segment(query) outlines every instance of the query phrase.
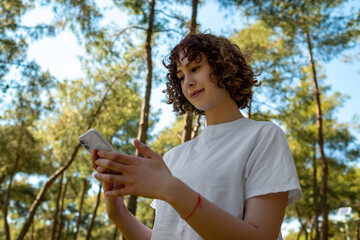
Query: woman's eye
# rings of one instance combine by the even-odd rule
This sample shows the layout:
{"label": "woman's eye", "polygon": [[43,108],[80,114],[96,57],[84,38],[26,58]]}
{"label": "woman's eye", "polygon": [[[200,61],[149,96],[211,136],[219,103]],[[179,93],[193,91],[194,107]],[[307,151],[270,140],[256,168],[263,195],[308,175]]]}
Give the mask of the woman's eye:
{"label": "woman's eye", "polygon": [[184,77],[178,77],[179,80],[182,81],[184,80]]}
{"label": "woman's eye", "polygon": [[192,68],[192,72],[194,72],[198,70],[199,69],[198,65],[197,67]]}

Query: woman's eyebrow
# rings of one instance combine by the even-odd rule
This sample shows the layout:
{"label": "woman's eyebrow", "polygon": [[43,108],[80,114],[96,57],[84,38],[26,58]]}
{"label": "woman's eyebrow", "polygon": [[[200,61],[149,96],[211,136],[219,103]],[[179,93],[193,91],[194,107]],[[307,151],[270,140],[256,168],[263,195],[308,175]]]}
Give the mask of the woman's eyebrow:
{"label": "woman's eyebrow", "polygon": [[[187,68],[193,61],[189,62],[185,65],[185,68]],[[179,70],[178,69],[177,74],[182,72],[183,71]],[[181,65],[180,64],[180,66],[181,66]]]}

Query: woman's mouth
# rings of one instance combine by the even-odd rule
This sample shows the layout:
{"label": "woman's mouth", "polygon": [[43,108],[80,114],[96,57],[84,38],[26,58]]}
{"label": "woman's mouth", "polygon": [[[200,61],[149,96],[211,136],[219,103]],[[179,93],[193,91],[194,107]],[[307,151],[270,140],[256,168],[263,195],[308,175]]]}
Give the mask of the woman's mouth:
{"label": "woman's mouth", "polygon": [[190,96],[192,98],[196,98],[200,93],[204,91],[204,89],[199,89],[201,90],[196,90],[191,93]]}

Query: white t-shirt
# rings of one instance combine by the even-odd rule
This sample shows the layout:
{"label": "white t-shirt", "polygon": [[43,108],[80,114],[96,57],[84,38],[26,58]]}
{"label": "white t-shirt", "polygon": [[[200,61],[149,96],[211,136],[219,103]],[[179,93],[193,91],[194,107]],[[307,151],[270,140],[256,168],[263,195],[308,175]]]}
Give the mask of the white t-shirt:
{"label": "white t-shirt", "polygon": [[[289,191],[287,205],[299,200],[302,195],[293,158],[284,134],[280,128],[271,122],[262,122],[243,118],[227,123],[207,126],[199,136],[194,139],[172,149],[164,155],[164,159],[172,174],[213,203],[239,219],[243,218],[243,209],[246,199],[256,196],[271,193]],[[179,215],[166,201],[156,200],[151,204],[155,209],[155,221],[152,235],[152,239],[161,240],[192,240],[201,238]]]}

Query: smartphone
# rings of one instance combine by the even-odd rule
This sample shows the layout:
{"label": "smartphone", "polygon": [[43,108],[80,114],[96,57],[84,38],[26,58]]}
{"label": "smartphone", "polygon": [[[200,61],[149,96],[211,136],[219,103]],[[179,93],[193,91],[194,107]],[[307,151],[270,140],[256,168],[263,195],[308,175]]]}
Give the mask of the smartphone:
{"label": "smartphone", "polygon": [[93,149],[101,150],[105,150],[114,151],[114,150],[109,142],[95,129],[91,129],[89,130],[83,134],[78,138],[81,145],[84,146],[87,151],[91,154],[92,154]]}

